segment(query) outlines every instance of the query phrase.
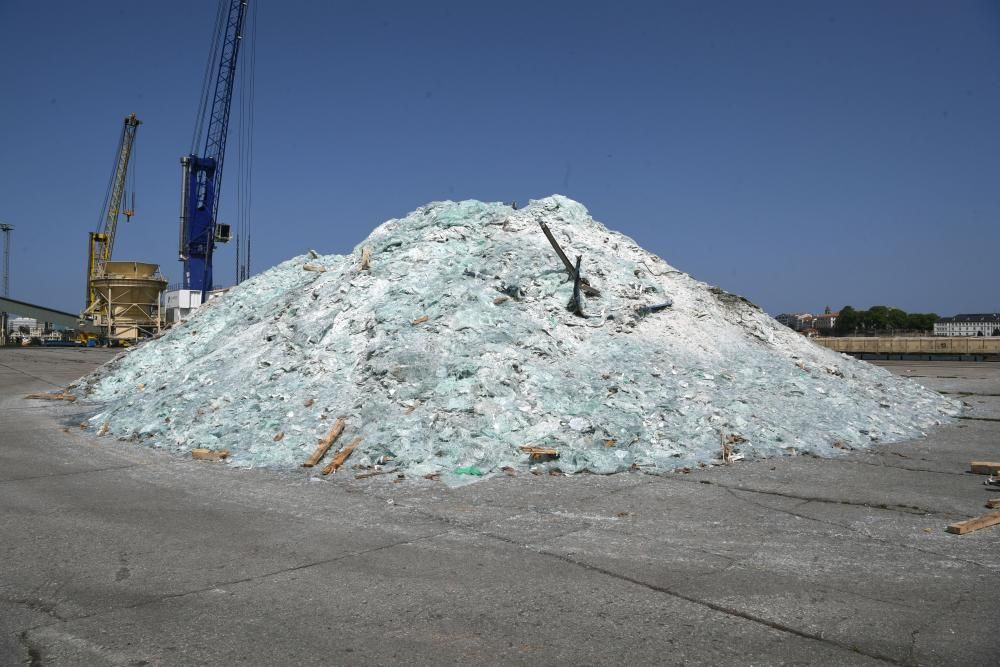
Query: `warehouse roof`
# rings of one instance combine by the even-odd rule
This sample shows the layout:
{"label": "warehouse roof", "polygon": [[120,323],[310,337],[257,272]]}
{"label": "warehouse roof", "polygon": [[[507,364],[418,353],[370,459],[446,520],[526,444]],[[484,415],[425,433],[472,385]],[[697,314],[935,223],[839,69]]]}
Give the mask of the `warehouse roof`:
{"label": "warehouse roof", "polygon": [[981,322],[996,323],[1000,323],[1000,313],[980,313],[976,314],[958,314],[952,317],[943,317],[938,320],[939,323],[947,323],[951,322],[960,323],[977,323]]}

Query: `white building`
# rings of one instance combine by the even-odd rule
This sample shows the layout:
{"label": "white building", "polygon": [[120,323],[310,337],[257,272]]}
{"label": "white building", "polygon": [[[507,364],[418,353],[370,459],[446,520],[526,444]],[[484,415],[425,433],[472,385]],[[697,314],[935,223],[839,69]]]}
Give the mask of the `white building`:
{"label": "white building", "polygon": [[823,333],[827,333],[834,330],[837,317],[840,312],[834,312],[828,307],[826,307],[824,313],[813,318],[812,327]]}
{"label": "white building", "polygon": [[807,313],[794,313],[792,314],[784,313],[774,317],[777,321],[794,330],[801,331],[812,326],[814,315]]}
{"label": "white building", "polygon": [[44,332],[44,323],[39,323],[35,318],[25,317],[16,317],[8,320],[8,331],[13,335],[24,335],[38,337]]}
{"label": "white building", "polygon": [[164,307],[166,324],[169,326],[177,323],[187,318],[193,310],[197,309],[201,304],[201,300],[202,294],[200,290],[193,290],[178,289],[168,291],[164,293]]}
{"label": "white building", "polygon": [[34,318],[26,317],[17,317],[8,319],[6,335],[10,338],[37,338],[45,340],[62,340],[62,333],[54,328],[51,322],[41,322]]}
{"label": "white building", "polygon": [[[174,289],[164,292],[163,305],[165,315],[165,322],[168,327],[185,320],[197,309],[202,306],[202,294],[200,290]],[[208,293],[208,302],[227,292],[230,287],[215,289]]]}
{"label": "white building", "polygon": [[953,317],[940,318],[934,325],[934,336],[1000,336],[1000,313],[986,313],[984,314],[959,314]]}

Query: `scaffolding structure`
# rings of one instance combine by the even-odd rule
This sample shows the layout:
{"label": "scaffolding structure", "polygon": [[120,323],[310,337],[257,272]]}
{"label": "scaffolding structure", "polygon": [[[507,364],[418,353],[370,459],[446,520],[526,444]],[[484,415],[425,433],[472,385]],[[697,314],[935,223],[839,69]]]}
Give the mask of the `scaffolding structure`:
{"label": "scaffolding structure", "polygon": [[89,319],[93,317],[93,323],[100,328],[109,343],[131,343],[157,334],[162,330],[163,320],[161,305],[161,295],[168,282],[160,275],[158,265],[140,262],[110,261],[105,264],[102,272],[90,281],[96,300],[83,314]]}

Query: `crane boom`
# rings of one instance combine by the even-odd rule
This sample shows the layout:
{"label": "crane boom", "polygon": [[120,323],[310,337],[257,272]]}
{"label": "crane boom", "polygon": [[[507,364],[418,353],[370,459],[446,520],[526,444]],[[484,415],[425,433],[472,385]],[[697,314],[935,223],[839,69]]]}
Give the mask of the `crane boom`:
{"label": "crane boom", "polygon": [[117,157],[109,189],[109,196],[102,210],[102,220],[97,231],[89,233],[86,310],[90,309],[99,299],[93,284],[94,278],[103,274],[106,264],[111,260],[119,217],[124,213],[129,219],[133,212],[125,208],[125,194],[129,163],[132,153],[137,127],[143,123],[133,113],[125,118],[117,152]]}
{"label": "crane boom", "polygon": [[204,145],[202,155],[190,154],[181,158],[182,172],[182,197],[180,221],[179,259],[183,262],[183,289],[201,290],[203,298],[213,288],[212,257],[216,242],[227,242],[230,237],[229,225],[218,224],[217,220],[229,119],[236,73],[236,69],[247,9],[248,0],[220,0],[220,32],[213,43],[215,47],[210,56],[210,65],[217,63],[217,72],[211,92],[211,105],[208,113]]}

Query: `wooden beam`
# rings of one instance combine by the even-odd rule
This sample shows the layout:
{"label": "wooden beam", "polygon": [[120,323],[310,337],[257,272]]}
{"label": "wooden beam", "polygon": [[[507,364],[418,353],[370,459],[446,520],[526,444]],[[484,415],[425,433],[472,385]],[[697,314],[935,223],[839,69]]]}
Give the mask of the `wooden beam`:
{"label": "wooden beam", "polygon": [[523,452],[529,455],[529,460],[540,461],[558,458],[559,456],[559,452],[556,448],[530,445],[523,445],[518,448]]}
{"label": "wooden beam", "polygon": [[192,458],[198,460],[213,460],[217,461],[225,459],[229,456],[229,449],[216,450],[212,450],[205,448],[196,448],[191,450]]}
{"label": "wooden beam", "polygon": [[341,467],[357,446],[362,441],[362,437],[357,437],[350,443],[337,452],[327,466],[321,471],[323,475],[327,475],[335,471]]}
{"label": "wooden beam", "polygon": [[35,393],[25,396],[25,399],[48,400],[64,400],[72,402],[77,400],[75,395],[63,392],[58,393]]}
{"label": "wooden beam", "polygon": [[342,433],[346,425],[346,419],[343,417],[338,417],[335,423],[323,439],[319,443],[313,453],[306,462],[302,464],[305,467],[313,467],[321,460],[333,443]]}
{"label": "wooden beam", "polygon": [[[565,254],[548,227],[543,221],[539,221],[540,227],[569,274],[570,278],[576,280],[576,270],[574,266]],[[581,278],[581,288],[587,296],[600,296],[601,292],[596,288],[591,287],[587,279]]]}
{"label": "wooden beam", "polygon": [[1000,508],[1000,498],[995,498],[987,500],[986,506],[989,508]]}
{"label": "wooden beam", "polygon": [[975,474],[992,475],[1000,474],[1000,462],[990,461],[972,461],[970,464],[970,472]]}
{"label": "wooden beam", "polygon": [[964,521],[953,523],[946,528],[947,532],[962,535],[984,528],[998,524],[1000,524],[1000,511],[985,514],[975,518]]}

